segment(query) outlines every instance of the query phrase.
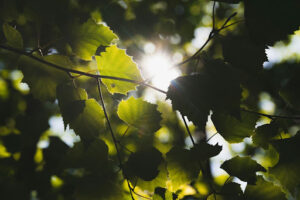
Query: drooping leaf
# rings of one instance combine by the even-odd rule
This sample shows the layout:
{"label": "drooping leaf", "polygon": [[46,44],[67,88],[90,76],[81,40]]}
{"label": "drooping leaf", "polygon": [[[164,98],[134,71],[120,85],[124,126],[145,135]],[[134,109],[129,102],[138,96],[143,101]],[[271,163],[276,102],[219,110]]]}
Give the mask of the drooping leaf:
{"label": "drooping leaf", "polygon": [[239,117],[239,107],[241,95],[241,89],[238,81],[234,75],[234,71],[221,60],[210,60],[205,62],[204,72],[200,74],[185,76],[180,77],[172,81],[167,93],[167,99],[171,99],[173,109],[179,111],[201,129],[203,130],[205,126],[209,112],[212,110],[218,112],[223,112]]}
{"label": "drooping leaf", "polygon": [[110,29],[110,28],[102,24],[97,24],[92,20],[91,19],[76,28],[78,29],[77,30],[73,32],[71,43],[73,50],[77,56],[84,60],[92,60],[92,56],[95,55],[97,49],[100,45],[104,46],[108,46],[109,45],[115,40],[118,38]]}
{"label": "drooping leaf", "polygon": [[[45,64],[43,64],[37,61],[25,56],[21,56],[19,62],[19,69],[23,72],[24,76],[23,81],[29,84],[30,90],[37,99],[44,100],[54,101],[56,97],[56,89],[57,85],[69,79],[67,73],[53,68]],[[66,67],[70,67],[72,64],[70,60],[67,57],[59,55],[48,55],[50,56],[38,57],[51,63]]]}
{"label": "drooping leaf", "polygon": [[245,35],[230,35],[226,37],[222,40],[222,47],[224,59],[226,61],[233,65],[233,66],[251,73],[256,73],[260,72],[263,68],[263,63],[268,60],[265,51],[266,47],[263,45],[256,44],[252,42],[248,36],[249,35],[243,34]]}
{"label": "drooping leaf", "polygon": [[253,0],[249,1],[245,1],[245,17],[246,25],[251,36],[254,41],[261,44],[273,45],[277,41],[281,40],[286,39],[288,34],[293,34],[294,31],[298,30],[300,23],[298,19],[300,18],[300,13],[298,12],[300,8],[300,4],[298,0],[289,0],[285,1],[277,0]]}
{"label": "drooping leaf", "polygon": [[276,186],[273,184],[264,180],[262,176],[257,176],[257,181],[255,185],[247,185],[244,196],[245,196],[245,200],[254,200],[252,199],[259,200],[282,200],[287,199],[285,195],[282,191],[280,187]]}
{"label": "drooping leaf", "polygon": [[23,40],[22,36],[19,31],[14,28],[6,23],[4,23],[3,26],[3,30],[5,37],[7,41],[7,44],[12,47],[22,49],[23,47]]}
{"label": "drooping leaf", "polygon": [[163,160],[162,155],[158,150],[152,147],[153,148],[148,148],[131,154],[128,160],[125,165],[125,173],[126,173],[128,177],[138,177],[146,181],[150,181],[154,179],[158,174],[159,173],[158,168],[158,167]]}
{"label": "drooping leaf", "polygon": [[57,89],[57,96],[59,103],[60,109],[64,120],[65,126],[69,124],[72,129],[74,129],[75,133],[79,135],[83,139],[89,139],[97,137],[101,132],[105,131],[105,120],[103,110],[102,108],[95,99],[87,99],[86,100],[87,96],[84,90],[79,88],[75,88],[71,86],[60,85]]}
{"label": "drooping leaf", "polygon": [[217,130],[226,140],[227,141],[231,143],[235,143],[242,142],[245,137],[248,137],[254,134],[255,124],[256,126],[256,121],[258,120],[258,116],[250,113],[242,112],[241,114],[241,118],[240,120],[233,117],[229,115],[226,115],[214,113],[212,116],[212,120]]}
{"label": "drooping leaf", "polygon": [[141,98],[137,99],[133,98],[135,97],[130,97],[129,99],[125,101],[121,101],[118,107],[118,111],[117,113],[120,118],[121,119],[128,124],[138,129],[142,132],[145,133],[149,133],[153,134],[154,133],[158,130],[160,129],[161,114],[157,111],[157,105],[152,104],[142,100]]}
{"label": "drooping leaf", "polygon": [[[96,56],[97,63],[99,71],[101,75],[117,77],[122,78],[129,79],[137,81],[142,81],[141,75],[136,63],[132,59],[131,57],[126,54],[125,50],[120,49],[115,45],[106,48],[105,52],[101,53],[101,56]],[[105,79],[101,79],[106,86],[109,92],[113,94],[116,93],[125,94],[130,91],[136,89],[137,84],[133,83],[115,80]]]}
{"label": "drooping leaf", "polygon": [[256,180],[256,173],[257,171],[261,171],[265,172],[267,170],[249,157],[241,157],[237,156],[233,158],[224,162],[221,166],[221,168],[225,170],[230,176],[235,176],[244,181],[248,182],[248,184],[255,184]]}
{"label": "drooping leaf", "polygon": [[219,154],[222,150],[222,146],[217,145],[219,144],[213,145],[211,145],[205,142],[201,141],[199,143],[194,146],[191,150],[191,151],[193,155],[194,159],[201,161],[204,161]]}
{"label": "drooping leaf", "polygon": [[187,184],[196,179],[197,179],[198,175],[200,171],[200,165],[198,161],[194,159],[194,155],[191,151],[177,147],[173,147],[166,155],[167,167],[169,173],[169,177],[172,182],[172,191],[176,191],[181,185]]}
{"label": "drooping leaf", "polygon": [[177,199],[177,195],[171,192],[164,188],[157,187],[157,189],[156,187],[154,192],[153,199],[154,200],[175,200]]}
{"label": "drooping leaf", "polygon": [[295,192],[299,190],[300,182],[300,175],[299,171],[300,161],[299,156],[295,156],[295,152],[299,152],[300,148],[300,136],[299,132],[293,137],[289,138],[280,140],[276,140],[272,142],[272,144],[278,152],[279,154],[279,160],[277,164],[273,167],[269,169],[269,173],[277,179],[283,187],[293,194],[295,194]]}

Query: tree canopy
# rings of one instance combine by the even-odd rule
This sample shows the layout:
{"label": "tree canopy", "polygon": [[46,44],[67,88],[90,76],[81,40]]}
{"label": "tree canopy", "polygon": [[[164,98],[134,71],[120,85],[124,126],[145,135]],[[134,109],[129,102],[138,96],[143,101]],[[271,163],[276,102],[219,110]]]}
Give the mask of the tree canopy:
{"label": "tree canopy", "polygon": [[[275,62],[270,59],[270,49],[281,48],[284,52],[295,42],[293,38],[300,37],[300,0],[294,0],[169,0],[163,1],[127,0],[0,0],[0,199],[23,200],[135,200],[142,199],[165,200],[300,200],[300,161],[298,154],[300,147],[300,72],[299,51]],[[149,70],[145,68],[144,58],[154,61],[157,55],[163,56],[166,51],[172,61],[165,70],[163,61],[151,62]],[[174,69],[178,70],[167,88],[162,88],[162,82],[155,83],[154,78],[160,74],[162,79],[168,79]],[[53,131],[59,124],[51,122],[56,119],[62,119],[63,130]],[[203,33],[208,30],[207,38],[199,43],[197,33]],[[230,152],[228,157],[221,157],[225,152]],[[236,150],[233,145],[238,145],[242,150]],[[154,75],[146,72],[155,69]],[[223,171],[222,175],[214,172]],[[216,157],[221,164],[217,165]]]}

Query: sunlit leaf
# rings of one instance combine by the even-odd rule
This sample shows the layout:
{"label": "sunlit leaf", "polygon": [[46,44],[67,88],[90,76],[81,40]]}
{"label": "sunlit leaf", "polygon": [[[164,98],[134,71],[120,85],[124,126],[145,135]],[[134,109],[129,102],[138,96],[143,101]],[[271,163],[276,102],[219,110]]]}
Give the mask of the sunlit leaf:
{"label": "sunlit leaf", "polygon": [[[106,48],[105,52],[101,53],[101,56],[96,56],[99,71],[101,75],[117,77],[122,78],[129,79],[137,81],[142,81],[141,75],[136,63],[132,59],[131,57],[126,54],[125,50],[119,48],[115,45]],[[106,79],[102,79],[103,83],[105,84],[108,89],[110,93],[118,93],[125,94],[130,91],[136,89],[137,84],[122,81]]]}
{"label": "sunlit leaf", "polygon": [[4,23],[3,26],[3,31],[5,36],[7,40],[7,44],[12,47],[19,48],[19,49],[23,48],[23,40],[22,36],[19,31],[14,28],[6,23]]}
{"label": "sunlit leaf", "polygon": [[212,116],[212,120],[217,130],[228,142],[235,143],[242,142],[245,137],[248,137],[254,134],[255,124],[256,126],[256,121],[258,120],[258,116],[250,113],[242,112],[241,114],[241,118],[240,120],[233,117],[229,115],[226,115],[214,113]]}
{"label": "sunlit leaf", "polygon": [[285,195],[282,191],[280,187],[276,186],[273,184],[264,180],[262,177],[263,176],[257,176],[257,181],[255,185],[247,185],[246,190],[245,188],[245,193],[244,195],[246,200],[282,200],[287,199]]}
{"label": "sunlit leaf", "polygon": [[74,35],[72,36],[71,45],[73,49],[77,56],[84,60],[92,60],[92,56],[95,55],[97,49],[100,45],[105,46],[109,46],[112,42],[118,38],[110,29],[110,28],[102,24],[97,24],[92,20],[90,19],[77,28],[78,29],[73,32]]}
{"label": "sunlit leaf", "polygon": [[118,107],[118,115],[123,121],[132,126],[138,129],[142,132],[145,133],[149,133],[153,134],[154,133],[158,130],[160,129],[161,114],[157,111],[157,105],[152,104],[142,100],[141,98],[137,99],[133,98],[135,97],[131,97],[127,100],[123,101],[121,101]]}
{"label": "sunlit leaf", "polygon": [[248,184],[255,184],[256,180],[256,173],[257,171],[261,171],[265,172],[267,170],[264,168],[255,161],[253,160],[249,157],[241,157],[237,156],[233,158],[224,162],[221,166],[221,168],[225,170],[230,176],[235,176],[244,181],[248,182]]}

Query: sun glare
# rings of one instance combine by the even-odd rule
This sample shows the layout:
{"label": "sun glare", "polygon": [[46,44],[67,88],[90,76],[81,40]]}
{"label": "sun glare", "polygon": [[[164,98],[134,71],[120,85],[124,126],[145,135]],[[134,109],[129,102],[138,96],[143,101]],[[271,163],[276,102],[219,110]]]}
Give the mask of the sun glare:
{"label": "sun glare", "polygon": [[157,51],[152,51],[152,53],[146,54],[143,59],[141,65],[144,78],[160,89],[167,90],[168,87],[171,81],[172,80],[179,76],[180,74],[179,70],[173,67],[174,63],[175,63],[174,59],[170,58],[172,57],[166,53]]}

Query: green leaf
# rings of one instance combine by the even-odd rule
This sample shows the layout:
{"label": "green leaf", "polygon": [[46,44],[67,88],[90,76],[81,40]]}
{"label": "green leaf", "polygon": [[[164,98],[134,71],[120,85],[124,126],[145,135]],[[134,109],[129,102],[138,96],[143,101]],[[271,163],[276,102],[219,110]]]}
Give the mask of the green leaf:
{"label": "green leaf", "polygon": [[216,0],[216,2],[222,2],[226,3],[235,4],[239,3],[243,0]]}
{"label": "green leaf", "polygon": [[23,47],[23,40],[22,36],[19,31],[14,28],[6,23],[3,24],[3,29],[4,35],[7,41],[7,44],[12,47],[22,49]]}
{"label": "green leaf", "polygon": [[177,195],[171,192],[164,188],[157,187],[156,189],[155,187],[155,191],[153,196],[153,200],[175,200],[177,199]]}
{"label": "green leaf", "polygon": [[283,187],[287,189],[290,193],[295,194],[300,188],[300,171],[299,173],[300,160],[299,156],[296,156],[297,152],[299,152],[300,150],[300,136],[299,132],[293,137],[289,138],[280,140],[276,140],[272,142],[272,144],[278,152],[279,154],[279,160],[277,164],[273,167],[269,169],[269,173],[277,179]]}
{"label": "green leaf", "polygon": [[143,149],[137,152],[131,154],[128,160],[125,165],[125,173],[126,173],[128,177],[138,177],[146,181],[150,181],[154,179],[158,175],[159,171],[158,172],[158,167],[163,160],[161,152],[160,152],[156,149],[152,147],[152,148]]}
{"label": "green leaf", "polygon": [[233,158],[224,162],[221,166],[221,168],[225,170],[230,176],[234,176],[239,178],[239,179],[243,181],[248,182],[248,184],[255,184],[256,180],[256,173],[257,171],[261,171],[265,172],[267,170],[249,157],[241,157],[237,156]]}
{"label": "green leaf", "polygon": [[[45,64],[43,64],[37,61],[25,56],[21,56],[19,62],[19,69],[23,72],[24,76],[22,81],[28,83],[30,90],[37,99],[44,100],[54,101],[56,97],[56,89],[57,85],[69,79],[67,73],[53,68]],[[48,55],[50,56],[38,57],[51,63],[56,64],[61,66],[70,67],[72,64],[70,60],[67,57],[59,55]]]}
{"label": "green leaf", "polygon": [[234,143],[242,142],[245,137],[248,137],[254,134],[255,124],[256,126],[256,121],[258,120],[258,116],[254,114],[243,112],[241,114],[241,118],[240,120],[233,117],[229,115],[220,114],[214,113],[212,116],[212,120],[217,130],[227,142]]}
{"label": "green leaf", "polygon": [[267,57],[265,51],[266,47],[263,45],[256,44],[251,41],[249,37],[245,34],[243,35],[230,35],[225,37],[222,41],[222,47],[224,59],[226,61],[233,65],[233,66],[251,73],[257,73],[263,70],[263,62],[267,61]]}
{"label": "green leaf", "polygon": [[[115,45],[106,48],[105,52],[101,53],[101,56],[96,56],[96,59],[98,66],[99,71],[101,75],[117,77],[122,78],[129,79],[137,81],[142,81],[141,75],[136,63],[132,59],[131,57],[126,54],[125,50],[120,49]],[[116,93],[125,94],[130,91],[136,89],[137,84],[122,81],[107,79],[102,79],[102,81],[106,86],[109,92],[113,94]]]}
{"label": "green leaf", "polygon": [[77,28],[77,30],[74,30],[72,38],[71,43],[72,48],[78,57],[84,60],[92,60],[92,56],[94,56],[98,47],[102,45],[103,46],[108,46],[115,40],[119,38],[106,26],[102,24],[97,24],[92,20],[91,19],[86,22]]}
{"label": "green leaf", "polygon": [[300,102],[299,104],[300,99],[300,95],[298,91],[300,85],[299,76],[299,71],[294,71],[293,74],[291,74],[288,80],[285,80],[285,82],[279,91],[279,94],[288,105],[295,109],[299,111],[300,109]]}
{"label": "green leaf", "polygon": [[200,171],[200,165],[198,161],[199,160],[195,160],[194,155],[191,151],[177,147],[173,147],[166,155],[167,167],[168,173],[169,171],[169,177],[172,182],[172,191],[176,191],[181,185],[187,184],[196,179],[197,179],[198,175]]}
{"label": "green leaf", "polygon": [[153,134],[154,133],[158,130],[160,129],[161,114],[157,110],[157,105],[152,104],[142,100],[141,98],[137,99],[133,98],[135,97],[130,97],[130,98],[126,100],[122,100],[119,104],[117,113],[120,118],[121,119],[128,124],[136,128],[143,133],[149,133]]}
{"label": "green leaf", "polygon": [[269,144],[274,137],[279,134],[280,134],[280,129],[277,125],[276,123],[272,122],[271,124],[267,124],[260,126],[256,128],[255,133],[252,137],[252,140],[255,145],[262,147],[265,149],[268,149],[269,145]]}
{"label": "green leaf", "polygon": [[64,120],[65,126],[69,124],[72,129],[74,129],[75,133],[79,135],[83,139],[89,139],[97,137],[100,134],[105,131],[105,120],[103,110],[102,108],[95,99],[86,99],[87,95],[83,89],[79,88],[75,88],[69,85],[60,85],[57,89],[57,96],[59,103],[60,109]]}
{"label": "green leaf", "polygon": [[241,91],[240,85],[232,68],[224,63],[222,60],[210,60],[204,61],[205,67],[203,73],[199,74],[179,77],[171,82],[171,84],[168,89],[167,98],[171,100],[173,109],[179,111],[202,130],[204,130],[210,110],[223,113],[227,113],[238,118],[240,114],[239,105],[240,105]]}
{"label": "green leaf", "polygon": [[287,38],[288,34],[293,34],[294,31],[298,30],[300,23],[298,19],[300,18],[300,12],[299,14],[300,5],[298,0],[289,0],[285,1],[277,0],[252,0],[250,1],[245,1],[245,17],[246,25],[250,34],[250,35],[255,42],[272,46],[276,41],[283,40]]}
{"label": "green leaf", "polygon": [[[216,195],[212,194],[212,195],[209,196],[207,200],[240,200],[244,199],[243,196],[243,191],[241,189],[240,185],[234,182],[229,182],[231,183],[227,183],[222,187],[220,192]],[[216,196],[216,199],[215,197]]]}
{"label": "green leaf", "polygon": [[262,177],[263,176],[257,176],[257,181],[255,185],[247,185],[244,196],[245,196],[245,200],[282,200],[287,199],[285,195],[282,191],[280,187],[276,186],[269,182],[265,181]]}
{"label": "green leaf", "polygon": [[194,146],[191,150],[192,153],[194,158],[192,158],[200,161],[204,161],[219,154],[222,150],[222,146],[217,145],[219,144],[213,145],[211,145],[205,142],[201,141],[199,143]]}

